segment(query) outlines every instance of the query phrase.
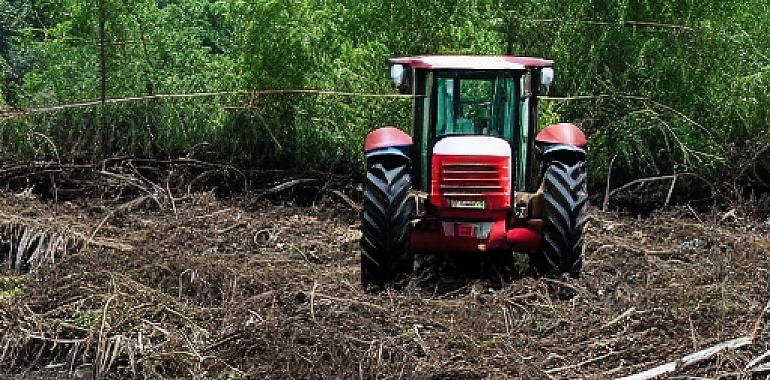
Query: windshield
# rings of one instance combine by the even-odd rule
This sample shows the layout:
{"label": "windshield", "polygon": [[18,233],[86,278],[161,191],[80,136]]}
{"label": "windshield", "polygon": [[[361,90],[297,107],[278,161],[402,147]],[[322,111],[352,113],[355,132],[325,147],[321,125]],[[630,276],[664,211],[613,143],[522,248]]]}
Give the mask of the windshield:
{"label": "windshield", "polygon": [[501,74],[495,77],[476,78],[459,75],[448,76],[438,76],[437,81],[437,111],[436,136],[458,134],[475,134],[501,137],[509,141],[513,140],[513,129],[516,119],[517,81],[512,77]]}

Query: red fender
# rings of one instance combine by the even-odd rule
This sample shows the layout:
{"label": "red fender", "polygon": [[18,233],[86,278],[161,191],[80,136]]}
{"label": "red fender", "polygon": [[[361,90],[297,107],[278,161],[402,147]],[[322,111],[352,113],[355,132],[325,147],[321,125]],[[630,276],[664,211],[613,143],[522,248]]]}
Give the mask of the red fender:
{"label": "red fender", "polygon": [[587,140],[583,132],[575,125],[568,123],[560,123],[558,124],[550,125],[538,133],[535,139],[538,142],[550,144],[562,144],[575,146],[583,148],[587,147]]}
{"label": "red fender", "polygon": [[402,147],[412,145],[412,138],[406,133],[394,127],[382,127],[371,132],[366,136],[364,147],[366,152],[382,148],[391,147]]}

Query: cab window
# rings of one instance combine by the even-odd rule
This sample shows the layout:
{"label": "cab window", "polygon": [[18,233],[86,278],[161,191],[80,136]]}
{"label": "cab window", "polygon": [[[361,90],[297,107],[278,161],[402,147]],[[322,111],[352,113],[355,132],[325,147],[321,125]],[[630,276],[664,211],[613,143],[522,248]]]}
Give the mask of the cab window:
{"label": "cab window", "polygon": [[477,77],[464,77],[460,75],[437,76],[436,85],[437,99],[436,136],[465,134],[494,136],[503,138],[509,141],[513,140],[513,129],[516,122],[517,98],[517,82],[513,77],[502,75],[481,78]]}

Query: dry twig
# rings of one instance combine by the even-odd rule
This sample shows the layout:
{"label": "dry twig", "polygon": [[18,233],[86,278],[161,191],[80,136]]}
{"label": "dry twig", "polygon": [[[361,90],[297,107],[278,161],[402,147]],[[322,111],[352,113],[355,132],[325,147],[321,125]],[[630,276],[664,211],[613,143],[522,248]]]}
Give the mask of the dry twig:
{"label": "dry twig", "polygon": [[316,179],[311,179],[308,178],[304,179],[295,179],[287,181],[275,186],[260,193],[255,199],[260,199],[265,197],[285,190],[298,185],[302,184],[313,183],[317,181]]}
{"label": "dry twig", "polygon": [[129,211],[137,207],[138,207],[146,201],[155,198],[153,194],[149,194],[128,202],[114,209],[106,216],[102,220],[95,228],[86,242],[86,247],[88,247],[88,243],[95,240],[94,238],[103,225],[111,218],[118,213],[121,212]]}
{"label": "dry twig", "polygon": [[709,359],[715,355],[726,349],[733,349],[742,347],[753,344],[753,339],[750,335],[723,342],[686,356],[678,360],[667,363],[644,371],[639,373],[620,378],[617,380],[647,380],[657,378],[666,374],[670,374]]}

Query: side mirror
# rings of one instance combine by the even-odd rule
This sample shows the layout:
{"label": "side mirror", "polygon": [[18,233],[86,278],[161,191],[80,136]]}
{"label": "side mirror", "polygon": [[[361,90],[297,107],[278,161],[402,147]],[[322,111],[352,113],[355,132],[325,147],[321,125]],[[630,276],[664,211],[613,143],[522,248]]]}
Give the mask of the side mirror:
{"label": "side mirror", "polygon": [[411,93],[411,80],[410,69],[400,64],[394,64],[390,66],[390,77],[392,85],[399,93],[406,94]]}
{"label": "side mirror", "polygon": [[540,94],[547,95],[549,92],[553,82],[554,76],[554,71],[552,67],[544,67],[541,71],[540,86],[541,86],[540,90]]}
{"label": "side mirror", "polygon": [[532,78],[531,71],[528,70],[521,78],[520,87],[520,92],[519,97],[522,102],[526,101],[526,99],[530,97],[532,93]]}

